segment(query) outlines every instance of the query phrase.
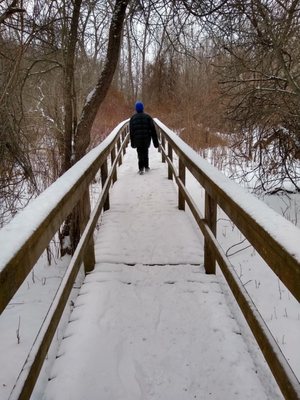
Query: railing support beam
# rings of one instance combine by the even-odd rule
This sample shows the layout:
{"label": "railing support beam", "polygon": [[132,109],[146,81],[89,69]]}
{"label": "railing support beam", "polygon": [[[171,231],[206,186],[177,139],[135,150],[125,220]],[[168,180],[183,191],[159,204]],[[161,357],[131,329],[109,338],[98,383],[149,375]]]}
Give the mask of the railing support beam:
{"label": "railing support beam", "polygon": [[[161,145],[163,149],[164,151],[165,149],[165,139],[164,135],[161,135]],[[165,163],[166,161],[164,152],[162,152],[162,162]]]}
{"label": "railing support beam", "polygon": [[[103,188],[106,182],[108,175],[108,169],[107,158],[102,165],[101,168],[101,180],[102,188]],[[108,193],[103,207],[104,211],[108,210],[110,208],[109,193]]]}
{"label": "railing support beam", "polygon": [[[81,234],[83,233],[89,220],[91,211],[90,201],[89,190],[86,190],[80,202],[81,215],[80,216],[80,228]],[[95,261],[94,240],[92,235],[87,245],[84,254],[84,259],[83,257],[85,273],[87,273],[86,274],[90,272],[94,269],[95,265]]]}
{"label": "railing support beam", "polygon": [[[168,141],[168,158],[169,158],[172,163],[173,161],[173,153],[171,144]],[[173,175],[172,173],[172,169],[170,165],[168,163],[168,179],[171,180],[172,180]]]}
{"label": "railing support beam", "polygon": [[[111,151],[111,163],[113,164],[116,157],[116,151],[115,146],[114,146]],[[117,171],[116,169],[113,175],[113,182],[114,184],[117,180]]]}
{"label": "railing support beam", "polygon": [[[117,141],[117,151],[118,153],[121,147],[121,138],[119,137]],[[119,166],[122,165],[122,153],[119,158],[118,164]]]}
{"label": "railing support beam", "polygon": [[[217,204],[215,200],[205,191],[205,219],[214,236],[216,236],[217,218]],[[214,249],[210,246],[209,241],[205,238],[204,249],[204,264],[205,270],[207,274],[216,274],[216,259],[214,253]]]}
{"label": "railing support beam", "polygon": [[[126,129],[123,129],[122,134],[121,132],[122,142],[126,141],[125,140],[125,138],[127,134],[128,130],[129,129],[124,128]],[[126,153],[126,146],[124,146],[123,149],[123,157]]]}
{"label": "railing support beam", "polygon": [[[183,185],[185,185],[185,166],[183,161],[180,157],[179,160],[179,178]],[[185,200],[184,195],[180,189],[179,187],[178,189],[178,208],[181,210],[185,210]]]}

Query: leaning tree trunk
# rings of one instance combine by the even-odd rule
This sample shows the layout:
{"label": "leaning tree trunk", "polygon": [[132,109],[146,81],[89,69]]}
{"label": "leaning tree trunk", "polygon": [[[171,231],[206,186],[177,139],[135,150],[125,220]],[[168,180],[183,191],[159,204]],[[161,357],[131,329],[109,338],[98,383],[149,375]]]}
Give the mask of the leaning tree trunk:
{"label": "leaning tree trunk", "polygon": [[80,120],[77,126],[75,137],[75,160],[77,161],[84,156],[90,143],[90,137],[91,129],[99,108],[105,98],[112,81],[119,57],[120,48],[122,33],[126,10],[129,0],[117,0],[113,12],[112,20],[110,25],[108,46],[105,64],[97,84],[88,100],[84,105]]}
{"label": "leaning tree trunk", "polygon": [[[85,155],[90,143],[92,126],[100,106],[105,98],[111,84],[115,72],[119,57],[122,33],[126,10],[129,0],[116,0],[109,31],[109,36],[107,52],[105,63],[101,74],[96,86],[93,91],[89,96],[83,108],[75,134],[74,151],[75,163]],[[81,234],[89,217],[90,209],[89,193],[88,189],[82,199],[74,210],[72,217],[72,236],[71,238],[73,250],[78,243]],[[89,248],[86,253],[86,257],[84,261],[86,271],[93,269],[94,259],[93,243],[90,243]]]}

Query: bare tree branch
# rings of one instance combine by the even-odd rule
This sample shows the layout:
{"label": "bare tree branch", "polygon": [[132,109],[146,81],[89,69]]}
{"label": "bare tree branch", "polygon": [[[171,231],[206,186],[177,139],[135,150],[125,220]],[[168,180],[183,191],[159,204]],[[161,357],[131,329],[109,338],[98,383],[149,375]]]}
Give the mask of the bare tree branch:
{"label": "bare tree branch", "polygon": [[18,13],[25,13],[26,11],[25,9],[18,7],[17,6],[18,0],[13,0],[12,2],[5,11],[5,12],[0,15],[0,24],[4,23],[6,19],[10,18],[13,14]]}

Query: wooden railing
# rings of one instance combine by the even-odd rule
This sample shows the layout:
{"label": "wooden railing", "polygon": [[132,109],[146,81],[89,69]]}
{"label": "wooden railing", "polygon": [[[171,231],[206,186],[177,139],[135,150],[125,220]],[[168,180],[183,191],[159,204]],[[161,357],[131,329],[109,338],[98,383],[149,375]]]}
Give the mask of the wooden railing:
{"label": "wooden railing", "polygon": [[[174,179],[178,186],[178,207],[183,210],[188,205],[205,238],[204,253],[204,263],[206,272],[211,274],[216,272],[216,261],[222,271],[259,345],[282,392],[286,399],[300,399],[300,387],[299,382],[294,374],[234,270],[216,238],[217,224],[217,206],[223,209],[230,218],[296,298],[300,300],[300,267],[299,230],[265,206],[263,218],[260,210],[263,204],[236,186],[204,161],[187,145],[157,119],[156,124],[160,139],[160,150],[162,154],[162,161],[168,163],[168,179]],[[0,248],[6,250],[0,254],[0,312],[3,311],[63,222],[78,202],[89,207],[88,189],[97,172],[101,170],[102,192],[91,214],[86,216],[86,223],[79,243],[49,311],[9,399],[29,399],[69,296],[78,271],[83,262],[87,271],[92,269],[94,257],[92,243],[93,233],[101,211],[109,209],[109,188],[117,178],[117,167],[122,161],[129,138],[127,121],[124,121],[97,147],[88,154],[49,188],[6,227],[0,231]],[[203,216],[184,183],[187,168],[205,190],[205,210]],[[273,230],[264,220],[275,219],[282,232]],[[174,151],[178,159],[178,168],[173,161]],[[108,158],[112,159],[109,167]],[[290,239],[287,244],[286,235]],[[23,221],[28,221],[26,227]]]}
{"label": "wooden railing", "polygon": [[[285,398],[291,400],[300,399],[300,384],[262,318],[235,272],[230,262],[216,238],[217,222],[217,205],[222,209],[253,246],[279,278],[299,302],[300,298],[300,230],[266,206],[252,195],[247,193],[199,157],[190,147],[158,120],[155,120],[160,139],[160,147],[162,154],[162,161],[168,163],[168,179],[174,179],[178,186],[178,209],[185,209],[185,202],[188,205],[196,221],[204,236],[204,266],[207,274],[215,274],[217,262],[240,308],[244,315]],[[185,184],[186,170],[187,168],[205,190],[205,205],[204,216],[200,212],[199,208],[188,191]],[[178,158],[178,166],[174,165],[173,158],[174,151]]]}
{"label": "wooden railing", "polygon": [[[122,158],[129,140],[128,123],[124,121],[116,127],[112,133],[97,147],[91,151],[37,198],[6,227],[0,231],[0,312],[2,312],[25,279],[63,222],[79,202],[85,210],[90,210],[89,194],[89,186],[93,181],[97,172],[101,171],[102,192],[91,214],[85,216],[85,221],[80,240],[53,302],[13,389],[9,399],[29,399],[34,387],[53,337],[67,302],[80,267],[84,261],[86,271],[93,269],[94,263],[93,233],[101,212],[109,208],[109,189],[111,185],[117,178],[117,166],[122,163]],[[108,164],[109,157],[111,160],[109,169]]]}

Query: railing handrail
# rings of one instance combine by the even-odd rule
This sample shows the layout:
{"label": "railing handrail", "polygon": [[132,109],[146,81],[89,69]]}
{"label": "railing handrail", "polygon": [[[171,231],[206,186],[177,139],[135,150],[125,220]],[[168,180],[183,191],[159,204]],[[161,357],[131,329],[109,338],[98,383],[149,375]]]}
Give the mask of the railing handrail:
{"label": "railing handrail", "polygon": [[26,208],[15,216],[10,223],[3,227],[0,231],[0,314],[4,309],[31,270],[35,263],[43,252],[61,224],[70,213],[88,186],[116,143],[122,130],[129,120],[125,120],[118,125],[105,140],[92,150],[80,160],[62,176],[59,178],[38,197],[31,202]]}
{"label": "railing handrail", "polygon": [[239,185],[232,181],[214,167],[204,160],[189,146],[173,132],[157,119],[155,119],[157,126],[161,128],[175,150],[184,160],[185,165],[196,179],[199,181],[205,190],[218,204],[265,260],[279,278],[291,292],[299,302],[300,300],[300,230],[296,226],[266,205]]}
{"label": "railing handrail", "polygon": [[[168,162],[168,179],[174,178],[178,186],[178,207],[184,210],[186,201],[204,237],[204,266],[207,273],[215,273],[215,266],[217,261],[224,276],[268,364],[277,383],[285,398],[291,400],[300,399],[300,383],[268,328],[245,288],[237,276],[231,264],[217,240],[216,236],[217,220],[217,205],[221,207],[245,236],[263,256],[267,263],[290,289],[297,299],[300,295],[299,284],[300,263],[299,250],[296,246],[300,231],[294,226],[254,197],[235,184],[204,160],[175,134],[157,119],[154,119],[159,131],[162,160]],[[261,214],[257,215],[255,205],[263,209],[267,216],[278,219],[289,233],[296,235],[288,248],[282,246],[278,238],[274,239],[272,232],[276,238],[278,232],[266,231],[264,224],[260,224]],[[185,167],[189,170],[195,178],[205,188],[205,217],[203,217],[197,205],[185,186]],[[173,162],[173,150],[178,154],[178,171]],[[272,261],[272,256],[279,257],[279,262],[275,260],[274,264],[269,265],[269,257]],[[299,279],[293,286],[293,279]],[[244,226],[246,220],[250,226]],[[267,256],[270,250],[271,257]],[[264,239],[261,239],[263,231]],[[268,240],[261,243],[260,240]],[[166,151],[166,141],[168,146]],[[283,254],[278,254],[281,250]],[[283,266],[279,263],[284,262]]]}

